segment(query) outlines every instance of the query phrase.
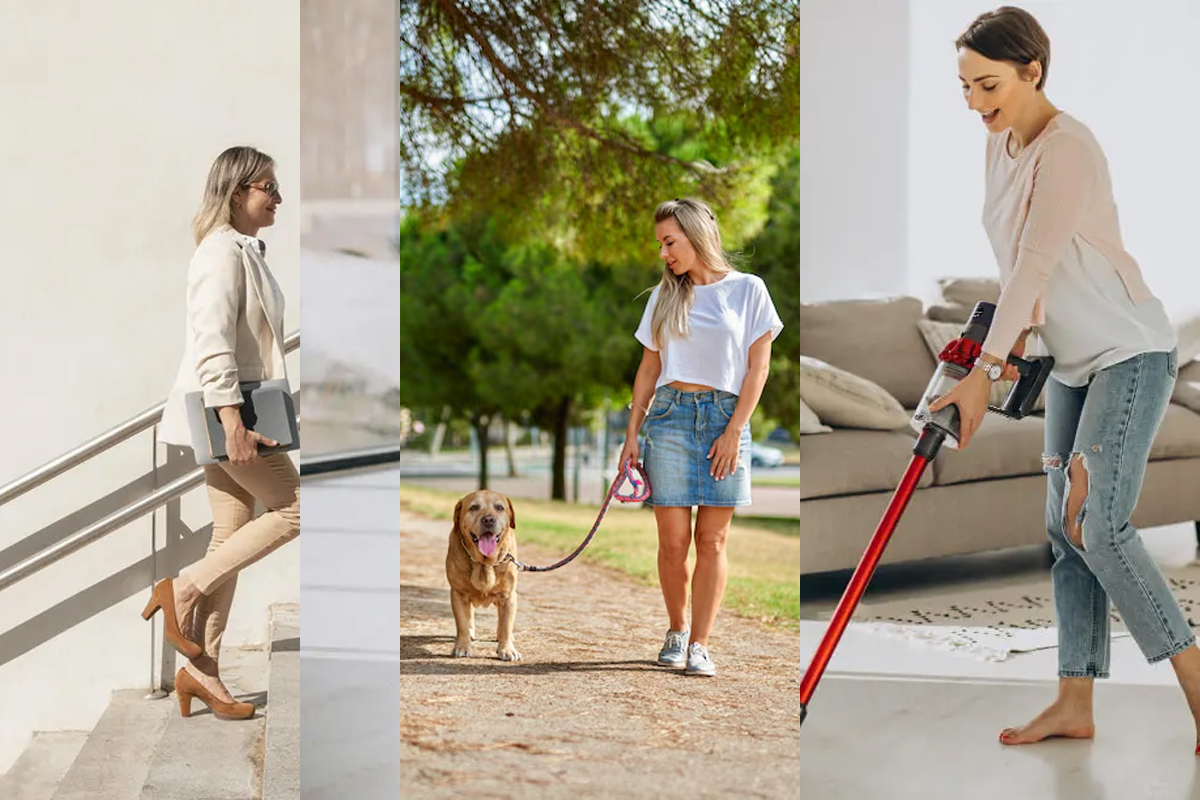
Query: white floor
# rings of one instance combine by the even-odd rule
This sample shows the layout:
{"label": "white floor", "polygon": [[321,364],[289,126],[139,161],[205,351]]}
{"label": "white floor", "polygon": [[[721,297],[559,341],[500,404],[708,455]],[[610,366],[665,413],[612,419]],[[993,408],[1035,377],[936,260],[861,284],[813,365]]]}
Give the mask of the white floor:
{"label": "white floor", "polygon": [[1200,797],[1200,769],[1192,752],[1190,716],[1177,688],[1111,684],[1095,695],[1097,734],[1095,741],[1054,740],[1031,746],[1007,747],[996,741],[1002,724],[1036,713],[1053,691],[1052,684],[973,681],[920,681],[871,678],[863,681],[828,675],[819,689],[800,735],[798,795],[805,800],[856,800],[875,797],[890,800],[1045,800],[1159,800]]}
{"label": "white floor", "polygon": [[[1056,684],[1056,649],[1016,655],[1003,662],[987,662],[914,643],[851,630],[844,635],[809,705],[809,715],[800,735],[801,797],[825,800],[868,798],[1063,798],[1127,800],[1138,798],[1200,798],[1200,761],[1192,752],[1194,725],[1169,663],[1148,666],[1131,638],[1117,639],[1112,644],[1112,677],[1096,686],[1097,739],[1092,742],[1055,741],[1034,746],[1006,747],[996,741],[1000,729],[1029,720],[1053,698]],[[948,584],[978,588],[989,577],[965,582],[960,576],[944,575],[945,566],[930,565],[928,580],[909,570],[902,579],[884,574],[876,597],[920,596],[924,592],[946,593]],[[1185,563],[1196,557],[1195,529],[1189,524],[1145,531],[1143,539],[1161,564]],[[801,628],[801,664],[807,666],[827,627],[825,622],[804,621]],[[808,601],[808,607],[830,608],[838,597]],[[989,578],[997,582],[1020,579],[1019,570]]]}
{"label": "white floor", "polygon": [[398,677],[400,621],[399,469],[389,468],[302,480],[302,500],[301,593],[304,615],[301,643],[302,699],[301,785],[305,799],[345,798],[389,800],[404,796],[399,780],[397,744],[400,737]]}

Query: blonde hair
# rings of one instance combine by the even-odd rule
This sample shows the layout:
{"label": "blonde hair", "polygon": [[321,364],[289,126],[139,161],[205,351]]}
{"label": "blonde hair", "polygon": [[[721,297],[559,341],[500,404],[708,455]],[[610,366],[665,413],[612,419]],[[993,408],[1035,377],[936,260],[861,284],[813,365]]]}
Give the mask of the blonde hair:
{"label": "blonde hair", "polygon": [[[654,216],[656,225],[668,219],[674,219],[695,251],[699,261],[715,272],[736,271],[731,256],[724,251],[715,215],[705,202],[693,198],[675,199],[659,204]],[[664,267],[664,274],[658,285],[659,295],[651,319],[651,334],[655,346],[662,350],[668,333],[684,338],[690,337],[689,315],[694,302],[694,286],[688,273],[677,277],[668,267]]]}
{"label": "blonde hair", "polygon": [[211,166],[206,182],[203,199],[199,210],[193,219],[192,232],[197,245],[216,228],[230,224],[232,217],[232,198],[237,191],[244,188],[264,171],[274,165],[274,159],[251,146],[235,146],[227,149],[218,156]]}

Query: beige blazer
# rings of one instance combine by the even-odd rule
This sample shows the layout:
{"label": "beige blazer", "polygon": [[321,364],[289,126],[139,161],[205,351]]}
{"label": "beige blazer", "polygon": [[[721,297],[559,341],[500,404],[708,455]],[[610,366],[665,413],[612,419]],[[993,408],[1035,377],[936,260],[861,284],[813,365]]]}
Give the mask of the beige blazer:
{"label": "beige blazer", "polygon": [[183,397],[190,392],[203,391],[207,407],[242,404],[239,381],[287,379],[283,348],[284,296],[265,262],[265,245],[259,240],[239,233],[227,225],[212,232],[199,244],[190,263],[187,285],[187,331],[184,355],[160,423],[159,440],[173,445],[188,446],[192,445]]}

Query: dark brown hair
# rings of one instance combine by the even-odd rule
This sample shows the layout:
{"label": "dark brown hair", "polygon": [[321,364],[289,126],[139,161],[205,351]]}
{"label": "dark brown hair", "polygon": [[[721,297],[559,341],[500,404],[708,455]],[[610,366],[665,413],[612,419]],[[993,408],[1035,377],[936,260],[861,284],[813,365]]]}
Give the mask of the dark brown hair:
{"label": "dark brown hair", "polygon": [[1025,68],[1034,61],[1040,62],[1042,70],[1036,89],[1042,91],[1048,75],[1050,56],[1050,41],[1045,31],[1033,16],[1023,9],[1011,6],[1002,6],[992,11],[986,12],[980,15],[955,42],[957,49],[968,48],[991,60],[1008,62]]}

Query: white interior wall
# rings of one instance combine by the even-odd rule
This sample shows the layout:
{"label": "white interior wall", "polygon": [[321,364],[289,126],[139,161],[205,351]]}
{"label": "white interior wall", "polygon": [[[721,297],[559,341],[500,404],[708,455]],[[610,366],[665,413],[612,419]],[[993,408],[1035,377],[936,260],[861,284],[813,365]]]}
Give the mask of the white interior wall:
{"label": "white interior wall", "polygon": [[906,292],[907,223],[904,206],[907,198],[908,164],[907,0],[802,0],[800,7],[801,31],[801,207],[801,295],[804,303],[837,298]]}
{"label": "white interior wall", "polygon": [[[69,0],[39,4],[0,0],[0,352],[5,378],[0,410],[0,485],[13,479],[166,398],[183,349],[186,268],[193,249],[189,228],[211,161],[231,143],[252,143],[276,157],[285,200],[276,226],[264,232],[271,265],[288,297],[286,328],[297,329],[300,317],[298,218],[299,130],[299,10],[291,0],[191,4]],[[151,627],[138,616],[148,596],[152,520],[147,517],[0,593],[0,773],[8,768],[34,730],[90,729],[114,689],[149,685]],[[12,555],[26,537],[146,474],[153,464],[152,439],[148,432],[0,509],[0,558]],[[242,575],[227,642],[262,641],[268,602],[298,601],[298,548],[284,548]],[[184,499],[183,517],[192,528],[210,521],[203,489]]]}

